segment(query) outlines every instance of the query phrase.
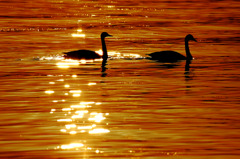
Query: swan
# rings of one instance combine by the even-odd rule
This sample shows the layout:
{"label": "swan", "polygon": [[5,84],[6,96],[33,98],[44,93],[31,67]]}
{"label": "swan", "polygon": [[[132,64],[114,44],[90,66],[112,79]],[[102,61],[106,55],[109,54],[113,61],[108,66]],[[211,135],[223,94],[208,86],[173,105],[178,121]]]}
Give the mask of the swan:
{"label": "swan", "polygon": [[86,50],[80,50],[72,51],[64,53],[64,56],[62,57],[69,59],[67,58],[72,59],[96,59],[100,58],[107,59],[108,57],[107,50],[105,42],[105,37],[110,37],[113,35],[110,35],[106,32],[102,32],[101,35],[102,48],[103,54],[102,56],[95,52],[96,51]]}
{"label": "swan", "polygon": [[155,52],[147,55],[151,56],[149,58],[149,59],[154,60],[156,60],[160,62],[176,62],[180,60],[192,60],[193,58],[190,52],[188,42],[191,40],[197,42],[195,38],[190,34],[188,34],[185,38],[185,45],[186,57],[179,53],[174,51],[165,51]]}

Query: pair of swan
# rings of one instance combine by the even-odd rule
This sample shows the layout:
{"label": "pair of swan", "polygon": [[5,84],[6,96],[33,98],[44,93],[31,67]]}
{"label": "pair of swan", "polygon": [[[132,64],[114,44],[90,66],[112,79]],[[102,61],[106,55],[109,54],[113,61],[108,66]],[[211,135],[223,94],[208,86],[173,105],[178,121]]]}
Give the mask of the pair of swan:
{"label": "pair of swan", "polygon": [[[173,51],[165,51],[155,52],[147,55],[151,56],[147,59],[156,60],[160,62],[176,62],[180,60],[192,60],[192,56],[190,52],[188,42],[191,40],[197,42],[195,38],[190,34],[188,34],[185,38],[185,45],[186,57],[177,52]],[[103,32],[101,35],[102,47],[103,54],[102,56],[93,51],[89,50],[81,50],[73,51],[65,53],[64,57],[66,58],[77,59],[94,59],[103,58],[106,62],[106,60],[108,57],[107,50],[105,42],[105,38],[107,37],[111,37],[113,35],[109,35],[107,32]]]}

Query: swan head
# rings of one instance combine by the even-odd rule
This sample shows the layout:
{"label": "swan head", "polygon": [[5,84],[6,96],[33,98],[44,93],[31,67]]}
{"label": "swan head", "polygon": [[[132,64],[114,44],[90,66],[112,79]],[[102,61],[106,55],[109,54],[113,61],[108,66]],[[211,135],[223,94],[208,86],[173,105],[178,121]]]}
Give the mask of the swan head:
{"label": "swan head", "polygon": [[192,40],[193,41],[197,42],[197,40],[190,34],[188,34],[185,39],[188,41]]}
{"label": "swan head", "polygon": [[113,36],[111,35],[106,32],[102,32],[101,37],[102,38],[109,37]]}

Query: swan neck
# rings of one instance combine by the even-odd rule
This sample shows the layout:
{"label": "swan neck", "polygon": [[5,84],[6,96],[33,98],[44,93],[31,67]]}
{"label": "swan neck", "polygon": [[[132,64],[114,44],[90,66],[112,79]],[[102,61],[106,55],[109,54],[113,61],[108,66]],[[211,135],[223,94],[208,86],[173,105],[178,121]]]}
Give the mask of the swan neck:
{"label": "swan neck", "polygon": [[106,58],[108,58],[107,50],[105,42],[105,38],[103,37],[101,37],[102,45],[103,56],[101,57]]}
{"label": "swan neck", "polygon": [[192,56],[189,49],[188,39],[185,39],[185,45],[186,57],[188,60],[192,60]]}

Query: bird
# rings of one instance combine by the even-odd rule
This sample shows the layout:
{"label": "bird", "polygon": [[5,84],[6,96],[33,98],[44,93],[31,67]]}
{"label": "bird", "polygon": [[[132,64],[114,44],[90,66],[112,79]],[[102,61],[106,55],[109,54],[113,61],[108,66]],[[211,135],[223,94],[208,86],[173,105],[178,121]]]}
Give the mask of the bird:
{"label": "bird", "polygon": [[150,54],[146,54],[150,56],[148,59],[155,60],[157,60],[159,62],[176,62],[182,60],[192,60],[193,58],[190,52],[188,42],[191,40],[197,42],[197,40],[190,34],[188,34],[185,38],[185,45],[186,57],[183,55],[175,51],[167,51],[169,50],[165,51],[155,52]]}
{"label": "bird", "polygon": [[67,59],[88,59],[86,60],[93,59],[101,59],[99,58],[107,59],[108,57],[107,50],[105,42],[105,37],[109,37],[113,36],[111,35],[106,32],[102,32],[100,38],[101,36],[102,47],[103,55],[100,55],[94,51],[88,50],[80,50],[72,51],[64,53],[64,56],[63,57]]}

